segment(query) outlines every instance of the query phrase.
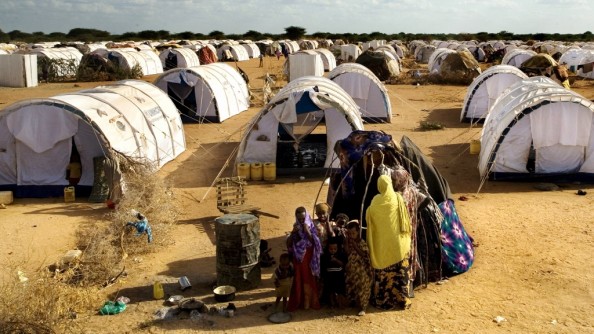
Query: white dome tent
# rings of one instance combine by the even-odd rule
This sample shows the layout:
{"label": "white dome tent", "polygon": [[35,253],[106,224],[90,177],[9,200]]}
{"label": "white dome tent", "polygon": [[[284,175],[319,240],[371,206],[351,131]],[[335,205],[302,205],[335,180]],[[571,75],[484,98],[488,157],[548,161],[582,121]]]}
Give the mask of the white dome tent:
{"label": "white dome tent", "polygon": [[164,71],[166,71],[175,68],[185,68],[192,67],[200,65],[199,59],[197,53],[189,48],[170,48],[162,51],[159,55]]}
{"label": "white dome tent", "polygon": [[479,122],[484,121],[491,107],[502,92],[513,84],[529,77],[516,67],[508,65],[497,65],[489,68],[475,78],[469,86],[464,100],[460,118],[460,122]]}
{"label": "white dome tent", "polygon": [[246,43],[244,44],[240,44],[241,47],[245,48],[249,58],[257,58],[259,57],[261,53],[259,48],[258,47],[255,43]]}
{"label": "white dome tent", "polygon": [[284,66],[290,82],[298,78],[306,76],[324,76],[324,65],[321,54],[313,50],[300,50],[289,55],[289,56]]}
{"label": "white dome tent", "polygon": [[415,50],[414,54],[415,60],[421,63],[428,63],[432,55],[436,50],[435,46],[431,45],[419,45]]}
{"label": "white dome tent", "polygon": [[356,63],[343,63],[328,74],[328,78],[335,82],[340,86],[350,95],[360,108],[363,120],[374,122],[384,122],[391,123],[391,118],[392,110],[387,90],[381,81],[375,76],[373,72],[363,65]]}
{"label": "white dome tent", "polygon": [[537,54],[537,53],[531,50],[527,50],[521,49],[516,48],[506,53],[501,62],[502,65],[510,65],[515,67],[520,68],[523,62],[531,58]]}
{"label": "white dome tent", "polygon": [[133,49],[122,49],[98,50],[94,52],[102,55],[112,61],[117,61],[119,66],[125,69],[130,70],[137,65],[141,68],[143,75],[150,75],[163,73],[163,66],[159,57],[157,54],[151,51],[137,51]]}
{"label": "white dome tent", "polygon": [[[51,66],[55,72],[54,75],[57,77],[72,77],[76,76],[76,71],[82,58],[82,53],[73,47],[64,47],[62,48],[36,48],[31,50],[29,54],[37,54],[38,64],[40,64],[44,59],[48,59],[51,61],[61,61],[65,63],[67,62],[70,64],[53,65],[48,63],[48,66]],[[38,74],[43,76],[47,75],[48,68],[42,68],[38,70]]]}
{"label": "white dome tent", "polygon": [[238,72],[229,65],[222,63],[213,63],[211,64],[181,69],[173,69],[164,73],[155,80],[154,84],[167,94],[178,108],[184,121],[196,122],[205,119],[212,122],[220,122],[249,109],[249,91],[246,83]]}
{"label": "white dome tent", "polygon": [[451,49],[445,48],[437,48],[431,55],[428,61],[428,67],[429,73],[438,73],[440,72],[440,68],[442,61],[446,58],[448,54],[456,53],[456,51]]}
{"label": "white dome tent", "polygon": [[[70,184],[65,177],[70,160],[76,149],[81,163],[81,176],[76,186],[76,194],[89,194],[94,183],[94,157],[111,157],[113,151],[128,158],[148,165],[156,170],[182,153],[186,147],[182,124],[178,113],[170,99],[154,85],[140,80],[124,80],[108,86],[100,86],[93,89],[59,95],[48,98],[21,101],[9,106],[0,113],[0,189],[14,191],[16,197],[39,197],[62,196],[64,187]],[[112,190],[120,187],[120,179],[109,185]]]}
{"label": "white dome tent", "polygon": [[594,146],[593,121],[594,103],[574,92],[566,89],[546,77],[535,77],[515,83],[497,99],[486,120],[481,135],[481,149],[478,168],[482,179],[490,178],[494,180],[517,179],[534,179],[541,178],[594,180]]}
{"label": "white dome tent", "polygon": [[318,53],[321,57],[323,63],[324,69],[324,71],[331,71],[336,68],[336,58],[333,53],[329,50],[327,49],[322,48],[318,49],[312,50]]}
{"label": "white dome tent", "polygon": [[218,48],[217,53],[218,59],[222,60],[231,61],[246,61],[250,59],[248,52],[245,47],[238,44],[235,45],[225,44]]}
{"label": "white dome tent", "polygon": [[[302,150],[308,142],[308,138],[323,139],[320,143],[324,148],[317,147],[307,151],[320,153],[316,163],[311,162],[310,167],[338,168],[339,164],[333,152],[334,146],[337,141],[347,136],[354,130],[362,130],[363,126],[358,107],[351,97],[339,86],[329,79],[322,77],[309,76],[300,78],[289,83],[254,117],[241,141],[237,157],[237,162],[253,163],[258,162],[276,162],[277,168],[282,169],[284,165],[293,163],[288,159],[278,158],[279,150],[279,144],[293,152],[297,151],[304,156],[309,153]],[[311,134],[324,121],[325,125],[325,131],[323,135]]]}

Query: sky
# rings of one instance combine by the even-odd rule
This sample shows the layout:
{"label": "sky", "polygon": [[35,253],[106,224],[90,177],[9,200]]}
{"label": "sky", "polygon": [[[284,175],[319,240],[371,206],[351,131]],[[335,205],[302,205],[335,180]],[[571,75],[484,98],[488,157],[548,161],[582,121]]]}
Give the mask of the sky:
{"label": "sky", "polygon": [[400,33],[467,33],[508,31],[517,34],[545,33],[576,34],[594,30],[594,1],[590,0],[370,0],[234,0],[0,0],[0,29],[5,32],[16,30],[28,33],[41,32],[48,34],[52,32],[68,33],[72,28],[89,28],[103,30],[115,34],[148,30],[165,30],[171,33],[190,32],[207,34],[216,30],[229,34],[244,34],[251,29],[262,33],[283,34],[286,27],[295,26],[305,28],[307,34],[318,32],[343,33],[363,33],[380,32],[388,34]]}

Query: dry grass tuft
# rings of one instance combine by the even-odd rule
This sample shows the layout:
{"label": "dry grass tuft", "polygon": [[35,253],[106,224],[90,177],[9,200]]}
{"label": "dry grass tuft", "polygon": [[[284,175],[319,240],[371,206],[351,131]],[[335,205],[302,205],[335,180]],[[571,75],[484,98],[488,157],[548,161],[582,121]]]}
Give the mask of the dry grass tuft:
{"label": "dry grass tuft", "polygon": [[419,130],[421,131],[425,131],[440,130],[445,128],[445,126],[441,123],[437,122],[425,121],[421,121],[419,126]]}
{"label": "dry grass tuft", "polygon": [[61,282],[53,278],[46,272],[40,272],[27,278],[27,282],[22,282],[16,274],[16,270],[9,270],[16,275],[4,275],[0,282],[0,310],[0,333],[55,333],[64,330],[68,322],[70,332],[77,332],[72,326],[71,320],[76,318],[79,313],[92,309],[98,308],[102,299],[97,293],[97,289],[75,287]]}
{"label": "dry grass tuft", "polygon": [[[117,210],[107,215],[105,220],[87,223],[77,233],[77,246],[82,252],[82,256],[67,264],[57,263],[48,270],[39,270],[31,275],[25,283],[19,280],[16,269],[5,272],[14,273],[14,277],[0,277],[0,324],[0,333],[33,333],[80,332],[80,328],[74,330],[72,321],[81,311],[98,310],[104,300],[99,288],[106,287],[125,275],[126,257],[150,253],[163,244],[168,244],[169,227],[178,219],[178,213],[171,187],[158,177],[146,166],[123,161],[121,165],[126,187],[125,195],[119,204]],[[136,220],[131,213],[132,208],[147,216],[152,229],[154,240],[149,245],[146,235],[135,237],[136,229],[125,227],[126,222]]]}

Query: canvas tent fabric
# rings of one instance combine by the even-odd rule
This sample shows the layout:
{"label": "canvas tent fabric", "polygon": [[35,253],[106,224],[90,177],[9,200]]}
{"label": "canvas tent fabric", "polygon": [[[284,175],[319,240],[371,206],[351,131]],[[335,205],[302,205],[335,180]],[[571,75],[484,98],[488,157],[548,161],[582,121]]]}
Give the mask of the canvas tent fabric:
{"label": "canvas tent fabric", "polygon": [[195,122],[206,120],[219,123],[248,109],[249,105],[249,91],[246,83],[238,72],[232,67],[224,63],[213,63],[211,64],[181,69],[173,69],[164,73],[155,80],[154,84],[169,96],[180,112],[184,121]]}
{"label": "canvas tent fabric", "polygon": [[33,54],[28,55],[18,54],[8,54],[4,55],[0,55],[0,87],[33,87],[38,86],[38,76],[37,55]]}
{"label": "canvas tent fabric", "polygon": [[392,111],[388,93],[382,82],[366,67],[360,64],[354,63],[343,63],[328,74],[328,78],[335,82],[340,86],[350,95],[360,108],[362,117],[365,121],[376,122],[385,122],[390,123]]}
{"label": "canvas tent fabric", "polygon": [[432,55],[435,51],[436,50],[435,46],[431,45],[421,45],[416,48],[414,54],[416,62],[428,64],[429,60],[430,60]]}
{"label": "canvas tent fabric", "polygon": [[0,114],[0,189],[14,190],[16,197],[38,197],[61,196],[68,181],[65,176],[74,146],[80,157],[82,172],[77,188],[77,194],[89,193],[94,181],[93,157],[110,157],[112,151],[128,158],[148,165],[155,170],[172,160],[185,150],[185,141],[183,129],[179,115],[170,99],[154,85],[140,80],[124,80],[113,84],[47,98],[21,101],[6,108]]}
{"label": "canvas tent fabric", "polygon": [[121,67],[125,69],[130,70],[138,65],[141,68],[143,75],[150,75],[163,73],[163,66],[157,54],[152,51],[137,51],[134,49],[110,49],[108,50],[98,50],[92,53],[100,54],[111,61],[115,61]]}
{"label": "canvas tent fabric", "polygon": [[340,50],[340,58],[341,62],[353,62],[360,56],[362,52],[361,48],[357,45],[352,44],[349,44],[345,45],[341,45],[339,46]]}
{"label": "canvas tent fabric", "polygon": [[[452,52],[444,52],[443,59],[440,55],[435,59],[442,59],[440,64],[436,73],[438,75],[443,79],[449,82],[465,82],[470,83],[476,77],[481,74],[481,70],[479,64],[469,51],[454,51]],[[431,68],[431,73],[435,73],[433,68]],[[433,63],[436,64],[440,62],[436,61]]]}
{"label": "canvas tent fabric", "polygon": [[460,118],[460,122],[482,122],[486,117],[489,110],[501,93],[515,83],[529,77],[516,67],[509,65],[497,65],[489,68],[475,78],[469,86],[463,103],[463,107],[461,111]]}
{"label": "canvas tent fabric", "polygon": [[328,72],[333,70],[336,66],[336,59],[334,55],[330,50],[322,48],[318,48],[320,49],[316,49],[312,50],[314,51],[320,55],[323,63],[324,71]]}
{"label": "canvas tent fabric", "polygon": [[510,179],[533,179],[547,177],[587,179],[594,180],[594,148],[593,119],[594,103],[574,92],[566,89],[546,77],[533,77],[514,84],[498,98],[487,117],[481,135],[481,148],[478,167],[482,179],[490,178],[495,180]]}
{"label": "canvas tent fabric", "polygon": [[558,62],[561,64],[565,64],[570,71],[576,73],[578,72],[578,67],[581,63],[581,61],[585,54],[590,53],[592,50],[588,50],[574,47],[567,50],[562,54]]}
{"label": "canvas tent fabric", "polygon": [[197,53],[192,50],[188,48],[169,48],[161,52],[159,56],[164,70],[165,71],[175,68],[186,68],[190,67],[199,66],[200,62]]}
{"label": "canvas tent fabric", "polygon": [[355,129],[363,129],[363,124],[358,107],[351,97],[339,86],[332,81],[323,77],[309,76],[300,78],[289,83],[275,95],[273,99],[254,117],[241,141],[236,161],[249,163],[260,162],[277,162],[277,148],[279,141],[279,131],[285,134],[284,139],[299,146],[323,120],[325,124],[326,149],[323,167],[328,168],[337,168],[339,164],[334,158],[333,149],[337,140],[343,138]]}
{"label": "canvas tent fabric", "polygon": [[356,63],[360,64],[366,67],[371,70],[380,81],[385,81],[394,78],[398,77],[400,74],[400,65],[398,61],[393,59],[388,55],[382,51],[365,51],[356,59]]}
{"label": "canvas tent fabric", "polygon": [[557,66],[558,64],[549,54],[539,53],[526,60],[521,64],[520,69],[525,73],[529,75],[543,75],[546,69],[553,66]]}
{"label": "canvas tent fabric", "polygon": [[317,52],[313,50],[302,50],[297,52],[290,54],[287,61],[287,65],[289,80],[290,82],[298,78],[306,76],[324,76],[324,66],[321,55]]}
{"label": "canvas tent fabric", "polygon": [[218,48],[217,53],[218,59],[228,61],[245,61],[249,60],[249,55],[246,49],[242,46],[238,45],[234,45],[224,44]]}
{"label": "canvas tent fabric", "polygon": [[[71,47],[65,47],[61,48],[36,48],[31,50],[29,54],[36,54],[39,65],[43,59],[48,59],[54,61],[70,62],[69,66],[54,66],[55,74],[58,77],[74,77],[76,74],[76,70],[80,64],[82,57],[82,53],[75,48]],[[42,71],[38,74],[43,76],[48,69],[43,67],[39,69]]]}
{"label": "canvas tent fabric", "polygon": [[428,61],[428,67],[429,73],[433,73],[436,74],[440,72],[441,65],[446,56],[450,54],[456,53],[456,51],[454,50],[449,49],[445,48],[438,48],[432,53]]}
{"label": "canvas tent fabric", "polygon": [[245,44],[240,44],[241,47],[245,48],[249,58],[257,58],[261,55],[259,47],[254,43],[243,43]]}
{"label": "canvas tent fabric", "polygon": [[501,62],[502,65],[510,65],[519,68],[523,65],[521,64],[535,55],[537,53],[531,50],[518,49],[514,49],[506,53]]}

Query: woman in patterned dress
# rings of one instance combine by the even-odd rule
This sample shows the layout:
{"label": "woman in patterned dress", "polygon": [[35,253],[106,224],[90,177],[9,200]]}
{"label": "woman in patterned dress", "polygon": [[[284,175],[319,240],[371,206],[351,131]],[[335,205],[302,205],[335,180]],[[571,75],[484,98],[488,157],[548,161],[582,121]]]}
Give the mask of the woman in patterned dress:
{"label": "woman in patterned dress", "polygon": [[369,247],[371,264],[374,269],[374,286],[371,301],[372,305],[382,309],[407,309],[411,303],[409,298],[410,292],[410,278],[411,224],[406,205],[401,195],[393,190],[391,176],[381,175],[377,183],[379,193],[373,199],[366,212],[367,232],[367,242]]}
{"label": "woman in patterned dress", "polygon": [[373,280],[373,272],[369,258],[369,251],[366,242],[360,238],[360,228],[358,220],[353,220],[346,225],[347,235],[346,241],[344,245],[346,254],[348,255],[348,259],[346,267],[346,282],[347,294],[351,300],[355,301],[360,310],[358,316],[364,316],[370,299]]}

